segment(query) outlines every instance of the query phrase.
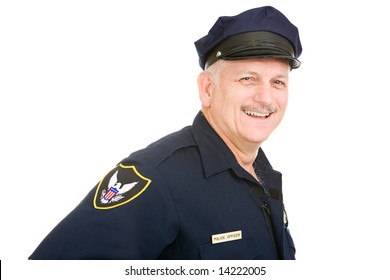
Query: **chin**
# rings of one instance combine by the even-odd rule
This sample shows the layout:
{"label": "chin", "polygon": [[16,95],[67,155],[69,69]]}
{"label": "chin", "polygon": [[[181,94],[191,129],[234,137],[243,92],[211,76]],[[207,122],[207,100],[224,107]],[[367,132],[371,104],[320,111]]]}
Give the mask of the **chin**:
{"label": "chin", "polygon": [[263,135],[259,136],[255,136],[247,137],[247,140],[252,143],[256,144],[260,146],[262,143],[268,139],[269,135]]}

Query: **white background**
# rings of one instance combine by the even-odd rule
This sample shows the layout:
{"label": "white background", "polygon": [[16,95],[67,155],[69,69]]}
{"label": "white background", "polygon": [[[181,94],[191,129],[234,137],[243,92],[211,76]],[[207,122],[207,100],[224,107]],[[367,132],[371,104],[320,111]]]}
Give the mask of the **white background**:
{"label": "white background", "polygon": [[[307,276],[323,279],[360,276],[379,280],[388,278],[389,226],[388,190],[389,158],[389,61],[388,27],[390,23],[386,1],[252,1],[202,0],[96,1],[78,0],[56,1],[1,1],[0,3],[0,102],[1,226],[0,255],[4,279],[68,279],[76,274],[94,279],[112,276],[116,279],[127,278],[122,271],[133,262],[31,262],[26,259],[51,229],[84,198],[88,191],[119,161],[132,152],[167,134],[190,124],[200,107],[196,82],[197,75],[201,71],[193,42],[205,35],[220,15],[236,15],[247,9],[270,4],[279,9],[299,28],[303,47],[302,66],[290,74],[290,103],[283,122],[263,147],[274,167],[283,173],[285,203],[289,216],[290,226],[297,248],[297,261],[292,264],[265,262],[270,268],[266,279]],[[214,263],[203,262],[196,265],[216,267]],[[161,265],[165,262],[142,263],[138,265]],[[249,266],[263,263],[248,262]]]}

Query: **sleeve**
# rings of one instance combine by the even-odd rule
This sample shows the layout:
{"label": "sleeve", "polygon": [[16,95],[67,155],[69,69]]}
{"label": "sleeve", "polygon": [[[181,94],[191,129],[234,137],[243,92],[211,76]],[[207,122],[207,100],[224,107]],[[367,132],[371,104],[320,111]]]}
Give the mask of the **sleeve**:
{"label": "sleeve", "polygon": [[178,216],[170,193],[161,176],[156,169],[148,167],[144,163],[128,164],[122,163],[109,172],[73,211],[66,216],[46,237],[28,259],[156,259],[163,251],[176,237],[178,229]]}

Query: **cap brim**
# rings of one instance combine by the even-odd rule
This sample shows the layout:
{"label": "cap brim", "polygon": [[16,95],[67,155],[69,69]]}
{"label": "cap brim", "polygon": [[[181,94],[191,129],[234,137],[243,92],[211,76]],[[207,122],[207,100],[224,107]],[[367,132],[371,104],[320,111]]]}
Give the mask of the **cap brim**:
{"label": "cap brim", "polygon": [[279,58],[288,60],[292,69],[295,69],[299,67],[301,63],[298,59],[294,57],[294,50],[290,42],[285,38],[274,33],[263,31],[258,32],[251,32],[239,34],[230,37],[214,48],[210,53],[206,62],[206,68],[215,62],[220,59],[227,60],[236,60],[254,58]]}
{"label": "cap brim", "polygon": [[300,67],[301,63],[299,60],[277,49],[263,48],[259,48],[255,49],[245,49],[235,53],[224,56],[222,57],[221,55],[220,59],[227,60],[239,60],[259,58],[272,58],[283,59],[287,60],[292,69],[295,69]]}

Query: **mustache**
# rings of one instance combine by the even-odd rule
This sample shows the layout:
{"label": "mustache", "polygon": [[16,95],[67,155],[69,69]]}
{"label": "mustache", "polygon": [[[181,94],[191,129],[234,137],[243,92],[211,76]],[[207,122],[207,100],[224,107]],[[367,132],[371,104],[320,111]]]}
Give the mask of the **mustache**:
{"label": "mustache", "polygon": [[241,108],[242,111],[253,111],[262,114],[269,114],[277,112],[277,108],[275,104],[253,104],[249,105],[242,105]]}

